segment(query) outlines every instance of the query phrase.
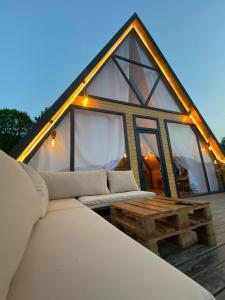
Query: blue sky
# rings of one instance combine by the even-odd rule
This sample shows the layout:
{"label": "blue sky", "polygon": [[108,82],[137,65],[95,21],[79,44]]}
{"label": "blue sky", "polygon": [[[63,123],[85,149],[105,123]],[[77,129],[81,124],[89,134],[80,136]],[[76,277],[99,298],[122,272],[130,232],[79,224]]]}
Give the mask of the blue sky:
{"label": "blue sky", "polygon": [[186,1],[174,0],[157,0],[127,1],[119,0],[109,1],[36,0],[0,0],[0,108],[8,107],[26,111],[32,116],[38,115],[43,108],[52,104],[75,78],[133,13],[137,12],[163,53],[194,101],[200,111],[219,140],[225,135],[225,1],[221,0],[190,0]]}

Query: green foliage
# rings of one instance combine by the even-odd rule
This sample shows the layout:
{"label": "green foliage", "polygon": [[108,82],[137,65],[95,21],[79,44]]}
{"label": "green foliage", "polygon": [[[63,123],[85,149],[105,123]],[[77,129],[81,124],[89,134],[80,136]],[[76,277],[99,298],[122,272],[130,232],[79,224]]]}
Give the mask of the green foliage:
{"label": "green foliage", "polygon": [[225,137],[223,137],[221,141],[221,146],[223,150],[224,154],[225,152]]}
{"label": "green foliage", "polygon": [[14,147],[16,143],[20,141],[22,137],[26,135],[29,129],[33,126],[34,122],[32,120],[26,112],[22,112],[15,109],[0,109],[0,149],[1,149],[7,153],[9,153],[12,148]]}
{"label": "green foliage", "polygon": [[45,107],[44,110],[41,111],[39,116],[36,116],[34,119],[36,123],[39,119],[41,119],[44,114],[48,109],[48,107]]}

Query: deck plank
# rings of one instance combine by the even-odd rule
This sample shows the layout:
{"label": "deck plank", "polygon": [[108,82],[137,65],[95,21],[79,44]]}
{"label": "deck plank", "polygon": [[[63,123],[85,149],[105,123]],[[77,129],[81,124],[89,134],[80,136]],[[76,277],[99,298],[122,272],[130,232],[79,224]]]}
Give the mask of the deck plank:
{"label": "deck plank", "polygon": [[218,194],[196,197],[193,199],[205,200],[209,201],[212,212],[213,220],[217,242],[217,246],[208,246],[198,243],[197,243],[186,249],[179,249],[179,247],[175,246],[168,242],[164,244],[160,245],[162,256],[165,260],[179,269],[208,290],[215,295],[217,300],[225,300],[225,193],[218,193]]}

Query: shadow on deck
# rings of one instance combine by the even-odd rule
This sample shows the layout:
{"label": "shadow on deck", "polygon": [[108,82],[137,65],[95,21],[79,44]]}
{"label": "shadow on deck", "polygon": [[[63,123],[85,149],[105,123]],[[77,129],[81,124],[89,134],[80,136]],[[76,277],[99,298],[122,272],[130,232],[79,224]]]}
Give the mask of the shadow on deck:
{"label": "shadow on deck", "polygon": [[217,246],[208,246],[198,243],[195,244],[186,249],[182,249],[174,244],[167,242],[161,242],[160,249],[161,257],[200,284],[216,296],[216,299],[225,299],[225,193],[221,193],[217,194],[209,195],[194,198],[194,199],[209,200],[213,216],[213,222],[215,230],[217,242]]}

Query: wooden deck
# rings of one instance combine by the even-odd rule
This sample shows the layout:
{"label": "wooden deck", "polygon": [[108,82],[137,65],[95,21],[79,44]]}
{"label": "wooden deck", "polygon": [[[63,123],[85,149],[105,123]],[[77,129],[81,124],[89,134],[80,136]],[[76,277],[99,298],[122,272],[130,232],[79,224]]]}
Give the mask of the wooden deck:
{"label": "wooden deck", "polygon": [[182,249],[172,243],[163,241],[160,245],[160,249],[161,257],[193,279],[210,291],[218,300],[225,299],[225,193],[220,193],[218,194],[196,197],[194,199],[208,200],[212,209],[213,219],[217,241],[217,246],[208,246],[198,243],[195,244],[186,249]]}

